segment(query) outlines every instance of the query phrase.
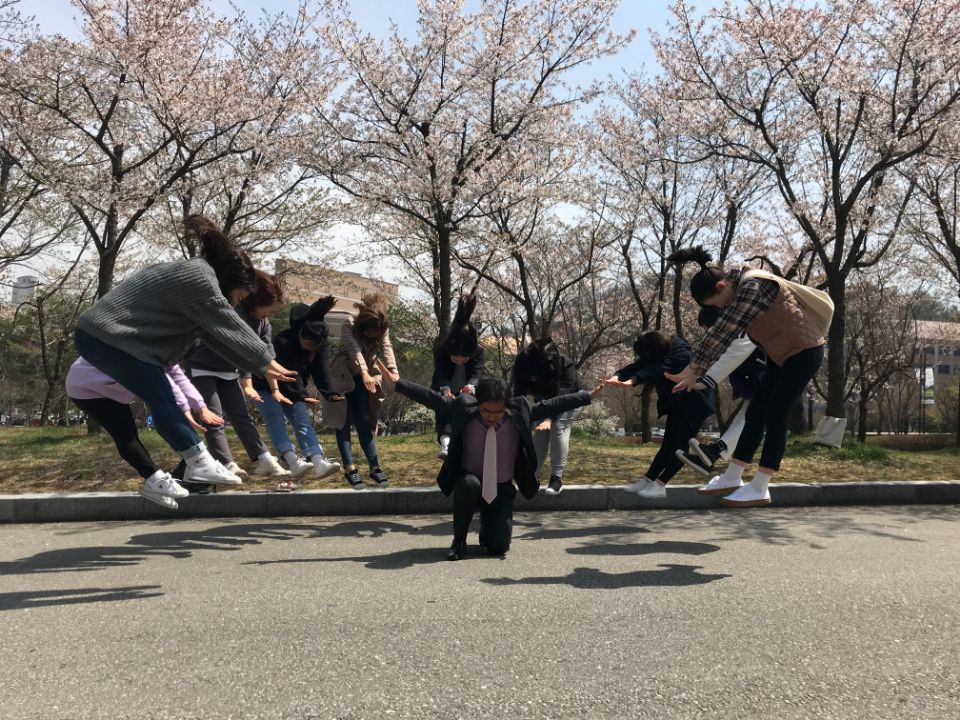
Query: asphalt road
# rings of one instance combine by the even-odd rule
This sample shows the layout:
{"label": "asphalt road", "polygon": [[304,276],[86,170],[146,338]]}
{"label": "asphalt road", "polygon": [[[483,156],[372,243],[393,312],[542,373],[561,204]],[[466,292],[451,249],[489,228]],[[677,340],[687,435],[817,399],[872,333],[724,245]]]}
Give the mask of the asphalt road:
{"label": "asphalt road", "polygon": [[461,563],[444,561],[451,525],[441,516],[29,525],[0,526],[0,719],[177,718],[678,718],[957,719],[960,707],[960,507],[767,509],[756,511],[518,514],[513,548],[505,559],[485,557],[476,549]]}

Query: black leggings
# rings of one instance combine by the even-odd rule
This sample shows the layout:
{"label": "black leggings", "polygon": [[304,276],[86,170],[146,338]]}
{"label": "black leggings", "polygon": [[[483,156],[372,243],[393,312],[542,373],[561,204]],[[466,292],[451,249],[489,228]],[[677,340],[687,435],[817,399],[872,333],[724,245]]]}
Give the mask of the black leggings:
{"label": "black leggings", "polygon": [[695,427],[681,410],[676,409],[668,415],[661,444],[645,476],[651,480],[659,480],[666,484],[683,466],[683,462],[676,457],[676,450],[687,450],[689,440],[696,435],[699,429],[699,424]]}
{"label": "black leggings", "polygon": [[785,451],[788,432],[788,416],[791,408],[820,367],[823,359],[824,346],[804,350],[787,359],[782,368],[769,360],[757,391],[746,412],[745,425],[733,455],[734,459],[750,464],[758,447],[763,443],[759,466],[778,471]]}
{"label": "black leggings", "polygon": [[102,426],[113,440],[121,457],[136,470],[141,477],[145,479],[156,473],[157,468],[149,453],[140,441],[135,422],[129,405],[105,398],[91,399],[77,399],[71,398],[72,402]]}

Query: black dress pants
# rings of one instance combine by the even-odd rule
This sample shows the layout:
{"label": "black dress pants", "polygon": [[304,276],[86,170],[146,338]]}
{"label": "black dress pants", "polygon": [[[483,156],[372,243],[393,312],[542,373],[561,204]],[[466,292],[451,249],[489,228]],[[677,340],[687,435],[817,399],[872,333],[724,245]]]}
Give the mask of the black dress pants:
{"label": "black dress pants", "polygon": [[481,494],[481,480],[473,475],[464,473],[456,479],[453,492],[454,524],[454,540],[465,540],[473,517],[478,509],[480,513],[480,533],[490,554],[501,555],[509,550],[512,538],[513,506],[517,491],[512,482],[498,483],[497,497],[490,503],[484,501]]}

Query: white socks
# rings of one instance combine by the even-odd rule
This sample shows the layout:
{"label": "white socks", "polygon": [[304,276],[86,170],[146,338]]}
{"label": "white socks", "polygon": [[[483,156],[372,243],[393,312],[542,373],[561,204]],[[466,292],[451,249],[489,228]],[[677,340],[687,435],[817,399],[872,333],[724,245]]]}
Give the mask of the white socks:
{"label": "white socks", "polygon": [[451,439],[449,435],[440,435],[439,442],[442,450],[448,451],[450,442]]}
{"label": "white socks", "polygon": [[752,487],[760,493],[766,493],[771,479],[771,475],[764,473],[758,471],[755,475],[750,484]]}
{"label": "white socks", "polygon": [[321,453],[317,453],[310,456],[310,461],[313,462],[314,466],[318,467],[325,462],[325,456]]}
{"label": "white socks", "polygon": [[272,457],[271,453],[269,451],[265,451],[259,455],[257,459],[259,461],[265,461],[271,459]]}
{"label": "white socks", "polygon": [[744,469],[744,467],[734,463],[730,463],[727,467],[724,472],[722,477],[724,485],[729,484],[734,484],[741,481]]}
{"label": "white socks", "polygon": [[283,457],[287,463],[288,467],[295,467],[299,464],[298,461],[299,459],[296,453],[292,450],[283,453]]}

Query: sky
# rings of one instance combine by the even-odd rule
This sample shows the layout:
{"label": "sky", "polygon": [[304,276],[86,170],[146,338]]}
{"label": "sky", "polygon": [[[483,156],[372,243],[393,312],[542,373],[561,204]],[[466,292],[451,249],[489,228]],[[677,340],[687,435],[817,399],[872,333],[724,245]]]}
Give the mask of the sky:
{"label": "sky", "polygon": [[[655,55],[649,41],[649,30],[665,31],[670,16],[668,0],[622,0],[614,21],[614,32],[625,33],[634,28],[638,31],[635,39],[615,56],[604,58],[581,68],[569,76],[570,81],[584,86],[593,80],[605,80],[608,76],[620,77],[626,71],[642,71],[651,76],[656,74],[657,66]],[[347,0],[354,18],[363,28],[381,36],[386,36],[393,21],[404,36],[411,37],[416,33],[416,0]],[[79,14],[69,0],[21,0],[20,9],[23,14],[32,17],[44,34],[62,34],[69,37],[78,37],[80,33]],[[297,0],[211,0],[212,8],[223,15],[233,15],[235,8],[252,19],[264,12],[266,6],[272,14],[281,11],[294,12],[298,5]],[[379,274],[386,280],[399,281],[399,268],[385,267],[382,261],[378,264]],[[722,4],[721,0],[703,0],[697,4],[701,12]],[[367,274],[370,270],[363,263],[341,268]],[[348,243],[353,232],[346,232],[333,239],[335,244]]]}

